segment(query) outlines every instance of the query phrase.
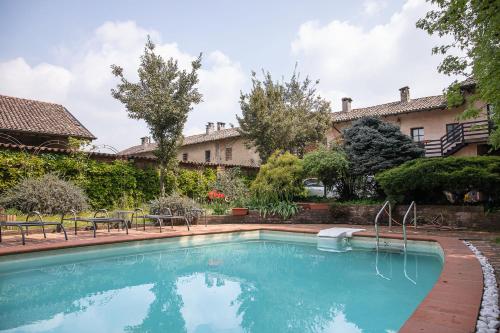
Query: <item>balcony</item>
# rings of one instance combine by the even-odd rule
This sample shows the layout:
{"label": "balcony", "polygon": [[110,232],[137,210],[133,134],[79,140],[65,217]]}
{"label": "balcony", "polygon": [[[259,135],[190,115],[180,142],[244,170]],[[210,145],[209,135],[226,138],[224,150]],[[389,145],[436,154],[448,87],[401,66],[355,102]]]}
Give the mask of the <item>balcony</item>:
{"label": "balcony", "polygon": [[441,157],[450,156],[465,146],[470,143],[482,143],[487,142],[492,129],[492,125],[490,121],[486,120],[480,120],[476,121],[466,122],[459,124],[453,129],[439,139],[435,140],[429,140],[424,142],[425,156],[428,157]]}

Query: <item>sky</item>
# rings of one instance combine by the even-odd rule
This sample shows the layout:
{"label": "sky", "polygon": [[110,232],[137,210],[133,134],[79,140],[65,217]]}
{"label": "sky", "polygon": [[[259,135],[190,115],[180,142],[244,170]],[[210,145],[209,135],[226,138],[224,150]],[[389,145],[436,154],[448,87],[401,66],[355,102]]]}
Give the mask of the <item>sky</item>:
{"label": "sky", "polygon": [[250,92],[251,71],[270,71],[276,80],[290,77],[296,64],[301,76],[319,80],[318,93],[331,102],[333,112],[341,110],[341,97],[352,97],[354,108],[399,100],[399,88],[409,85],[412,98],[439,94],[453,79],[436,72],[442,58],[431,54],[432,47],[443,42],[414,27],[416,22],[431,8],[424,0],[301,0],[260,0],[246,1],[214,0],[210,1],[96,0],[0,0],[0,94],[63,104],[99,139],[95,143],[111,145],[119,150],[138,144],[139,138],[149,134],[144,121],[128,119],[125,107],[111,96],[110,91],[119,82],[111,73],[110,65],[117,64],[124,68],[124,75],[131,80],[136,80],[139,61],[148,34],[157,45],[157,51],[166,59],[174,57],[181,67],[188,69],[192,60],[201,52],[203,57],[199,86],[204,102],[194,106],[183,131],[185,135],[203,133],[207,121],[237,124],[236,115],[241,113],[239,106],[240,92]]}

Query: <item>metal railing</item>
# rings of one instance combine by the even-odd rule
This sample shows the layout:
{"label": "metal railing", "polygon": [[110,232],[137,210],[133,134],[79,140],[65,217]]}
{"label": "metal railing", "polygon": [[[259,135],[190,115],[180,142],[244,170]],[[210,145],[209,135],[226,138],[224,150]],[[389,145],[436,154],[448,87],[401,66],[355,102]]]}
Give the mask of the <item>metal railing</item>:
{"label": "metal railing", "polygon": [[404,247],[404,251],[406,252],[407,246],[407,242],[406,223],[407,219],[413,207],[413,212],[414,226],[416,229],[417,225],[417,216],[416,205],[415,201],[412,201],[409,207],[404,216],[402,224],[403,231]]}
{"label": "metal railing", "polygon": [[457,124],[452,130],[448,132],[439,139],[425,141],[424,145],[426,157],[438,157],[450,155],[463,147],[466,143],[470,142],[485,141],[490,135],[492,128],[491,122],[487,120],[466,122]]}
{"label": "metal railing", "polygon": [[379,238],[378,221],[380,217],[385,210],[385,209],[388,205],[389,227],[390,229],[392,225],[392,213],[390,201],[386,201],[382,207],[377,214],[375,220],[374,224],[376,236],[376,248],[378,251],[379,245]]}

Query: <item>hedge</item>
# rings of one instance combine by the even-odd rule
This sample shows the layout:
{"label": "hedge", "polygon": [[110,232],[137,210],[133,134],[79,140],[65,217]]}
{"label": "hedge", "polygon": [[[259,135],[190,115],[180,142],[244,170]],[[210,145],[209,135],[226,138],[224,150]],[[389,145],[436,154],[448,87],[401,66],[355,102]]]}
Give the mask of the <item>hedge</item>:
{"label": "hedge", "polygon": [[397,167],[382,172],[376,175],[376,180],[390,200],[398,202],[409,202],[413,200],[424,203],[434,203],[445,202],[446,198],[443,192],[447,191],[455,194],[458,198],[462,198],[469,191],[473,190],[480,191],[492,200],[497,202],[500,197],[500,157],[492,156],[483,156],[479,157],[457,157],[435,158],[422,158],[407,162]]}
{"label": "hedge", "polygon": [[67,155],[49,154],[32,155],[22,152],[0,151],[0,194],[18,183],[25,178],[39,177],[47,173],[57,173],[60,177],[73,182],[84,190],[88,197],[92,208],[111,208],[119,206],[130,207],[152,200],[159,194],[159,178],[156,170],[152,168],[140,169],[136,167],[130,162],[117,160],[109,163],[92,160],[84,154]]}

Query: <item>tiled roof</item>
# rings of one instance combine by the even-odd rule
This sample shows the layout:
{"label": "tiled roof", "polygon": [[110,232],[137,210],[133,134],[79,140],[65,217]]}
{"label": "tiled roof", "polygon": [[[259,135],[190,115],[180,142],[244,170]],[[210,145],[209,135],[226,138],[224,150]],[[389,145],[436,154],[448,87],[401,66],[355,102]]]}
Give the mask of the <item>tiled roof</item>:
{"label": "tiled roof", "polygon": [[403,102],[399,101],[378,105],[363,108],[353,109],[350,111],[344,111],[332,112],[332,119],[334,123],[339,122],[348,121],[361,118],[365,116],[382,116],[402,114],[405,113],[423,111],[437,109],[442,109],[446,108],[446,98],[442,95],[437,96],[433,96],[411,99],[407,102]]}
{"label": "tiled roof", "polygon": [[[236,137],[240,136],[237,128],[229,128],[216,131],[216,130],[209,134],[201,134],[184,137],[182,145],[183,146],[224,139]],[[119,154],[136,154],[154,151],[157,147],[156,143],[149,143],[147,144],[134,146],[126,149],[120,152]]]}
{"label": "tiled roof", "polygon": [[156,143],[150,143],[146,144],[140,145],[130,147],[126,149],[119,152],[120,155],[133,155],[143,153],[150,152],[156,149],[157,145]]}
{"label": "tiled roof", "polygon": [[16,131],[69,136],[86,139],[95,139],[95,136],[86,129],[64,106],[57,104],[38,101],[0,95],[0,130]]}
{"label": "tiled roof", "polygon": [[200,143],[209,141],[213,141],[241,136],[240,135],[237,128],[228,128],[220,130],[215,130],[209,134],[201,134],[189,136],[185,137],[183,141],[183,146],[188,145]]}

